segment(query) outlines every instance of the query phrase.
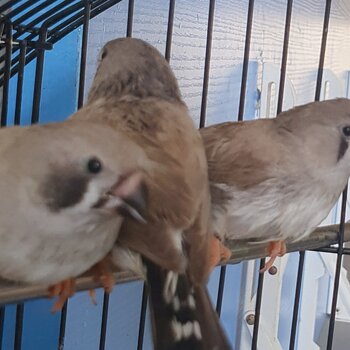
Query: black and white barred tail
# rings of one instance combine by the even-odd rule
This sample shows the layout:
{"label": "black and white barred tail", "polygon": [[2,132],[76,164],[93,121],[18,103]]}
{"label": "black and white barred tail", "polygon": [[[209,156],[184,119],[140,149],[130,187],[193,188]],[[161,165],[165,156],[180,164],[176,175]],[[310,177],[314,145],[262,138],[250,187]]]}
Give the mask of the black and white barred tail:
{"label": "black and white barred tail", "polygon": [[149,261],[144,260],[147,270],[147,279],[151,304],[152,326],[154,345],[155,350],[228,350],[232,349],[227,340],[216,313],[213,308],[206,290],[204,286],[193,286],[186,275],[164,270]]}

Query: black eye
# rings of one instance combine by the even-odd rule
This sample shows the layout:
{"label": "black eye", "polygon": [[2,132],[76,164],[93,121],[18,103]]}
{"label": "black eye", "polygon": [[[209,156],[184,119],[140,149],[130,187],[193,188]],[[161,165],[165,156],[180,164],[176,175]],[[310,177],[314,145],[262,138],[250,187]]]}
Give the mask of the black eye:
{"label": "black eye", "polygon": [[347,137],[350,137],[350,126],[347,126],[343,127],[342,132],[343,130],[343,134]]}
{"label": "black eye", "polygon": [[106,57],[107,53],[107,52],[106,48],[104,48],[101,55],[101,59],[104,59]]}
{"label": "black eye", "polygon": [[87,168],[89,172],[95,174],[99,173],[102,169],[102,164],[100,160],[96,158],[90,158],[87,164]]}

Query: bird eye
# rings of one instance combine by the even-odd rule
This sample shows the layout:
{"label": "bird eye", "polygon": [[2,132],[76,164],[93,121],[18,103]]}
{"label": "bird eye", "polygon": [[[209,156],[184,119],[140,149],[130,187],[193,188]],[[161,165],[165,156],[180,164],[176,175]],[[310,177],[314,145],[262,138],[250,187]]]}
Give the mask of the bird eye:
{"label": "bird eye", "polygon": [[343,134],[347,137],[350,137],[350,126],[347,126],[343,127],[342,132],[343,130]]}
{"label": "bird eye", "polygon": [[87,168],[89,172],[95,174],[99,173],[102,169],[102,163],[99,159],[95,158],[90,158],[87,164]]}

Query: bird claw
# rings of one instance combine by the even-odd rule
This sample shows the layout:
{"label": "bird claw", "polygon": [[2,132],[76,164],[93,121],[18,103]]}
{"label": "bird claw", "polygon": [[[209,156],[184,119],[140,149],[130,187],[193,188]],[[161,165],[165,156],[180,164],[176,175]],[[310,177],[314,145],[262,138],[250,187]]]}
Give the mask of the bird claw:
{"label": "bird claw", "polygon": [[[94,265],[90,270],[94,277],[93,277],[95,281],[100,283],[106,293],[110,294],[111,293],[116,282],[110,267],[109,256],[109,255]],[[92,296],[91,290],[90,292],[89,290],[90,296],[93,301],[94,304],[94,300],[96,301],[96,297],[95,299]]]}
{"label": "bird claw", "polygon": [[265,264],[265,266],[258,272],[263,273],[270,269],[273,265],[276,259],[276,257],[281,257],[286,254],[287,250],[286,246],[285,241],[272,241],[274,242],[270,242],[267,251],[270,258]]}
{"label": "bird claw", "polygon": [[[48,288],[49,298],[58,297],[58,298],[50,312],[54,313],[61,310],[68,299],[75,294],[75,279],[71,278],[58,283],[53,285]],[[101,283],[104,290],[108,294],[112,292],[113,287],[115,283],[115,280],[110,268],[109,259],[109,255],[94,265],[90,270],[92,274],[95,281]],[[95,290],[89,289],[89,295],[91,300],[94,305],[97,305],[97,301],[96,294]]]}
{"label": "bird claw", "polygon": [[209,247],[209,273],[220,263],[225,263],[230,259],[231,255],[231,251],[223,244],[219,238],[214,235],[211,236],[211,241]]}
{"label": "bird claw", "polygon": [[55,297],[59,297],[58,298],[54,304],[53,308],[51,310],[52,313],[54,313],[61,310],[68,299],[75,294],[75,279],[68,279],[53,285],[48,288],[49,297],[51,298]]}
{"label": "bird claw", "polygon": [[96,292],[94,289],[91,289],[88,291],[91,302],[95,305],[97,305],[97,301]]}

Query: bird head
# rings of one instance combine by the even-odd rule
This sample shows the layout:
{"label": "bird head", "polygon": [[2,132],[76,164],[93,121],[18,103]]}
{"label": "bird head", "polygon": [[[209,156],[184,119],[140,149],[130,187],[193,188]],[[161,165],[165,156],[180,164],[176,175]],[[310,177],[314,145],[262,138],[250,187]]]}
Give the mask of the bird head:
{"label": "bird head", "polygon": [[283,113],[278,116],[276,120],[279,130],[288,139],[296,141],[294,149],[290,152],[301,152],[306,162],[303,166],[314,169],[317,173],[326,175],[335,174],[347,179],[350,174],[350,100],[342,98],[307,104]]}
{"label": "bird head", "polygon": [[[115,220],[124,216],[128,216],[140,221],[144,221],[143,210],[146,206],[147,192],[143,179],[142,163],[144,155],[142,150],[123,135],[108,126],[93,122],[69,120],[65,122],[42,125],[25,128],[14,140],[12,146],[7,148],[3,158],[3,170],[14,184],[14,190],[18,190],[18,205],[24,215],[32,220],[41,220],[46,226],[52,225],[52,231],[65,232],[74,230],[74,226],[88,226],[100,221]],[[0,131],[6,135],[11,133],[11,128]]]}
{"label": "bird head", "polygon": [[130,95],[141,98],[152,97],[159,97],[182,103],[181,96],[177,81],[168,63],[157,49],[142,40],[133,38],[119,38],[110,41],[102,48],[96,73],[92,86],[89,93],[89,102],[94,101],[100,98],[107,98],[111,97],[115,99],[126,95]]}

